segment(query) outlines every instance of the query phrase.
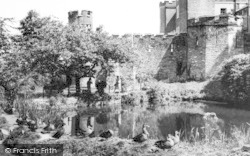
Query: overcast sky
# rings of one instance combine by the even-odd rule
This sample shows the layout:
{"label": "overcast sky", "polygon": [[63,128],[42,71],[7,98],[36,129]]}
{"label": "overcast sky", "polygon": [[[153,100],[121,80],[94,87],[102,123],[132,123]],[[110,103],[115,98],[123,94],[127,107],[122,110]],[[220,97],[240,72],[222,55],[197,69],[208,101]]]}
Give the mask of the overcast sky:
{"label": "overcast sky", "polygon": [[55,16],[61,21],[66,24],[68,16],[68,11],[79,10],[89,10],[93,11],[93,22],[94,28],[100,25],[103,25],[106,31],[112,34],[137,33],[151,33],[155,34],[159,33],[160,19],[159,2],[164,0],[2,0],[0,7],[0,17],[13,17],[18,21],[26,16],[28,11],[32,9],[37,11],[41,16]]}

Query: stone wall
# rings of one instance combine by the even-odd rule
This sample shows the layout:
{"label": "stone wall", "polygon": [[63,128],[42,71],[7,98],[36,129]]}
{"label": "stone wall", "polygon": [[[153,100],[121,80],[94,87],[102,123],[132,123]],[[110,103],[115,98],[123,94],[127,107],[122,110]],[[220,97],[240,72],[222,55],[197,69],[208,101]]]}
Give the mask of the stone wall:
{"label": "stone wall", "polygon": [[[215,1],[213,0],[188,0],[188,5],[187,3],[188,9],[188,19],[200,17],[207,16],[214,16]],[[183,0],[179,0],[181,1]]]}
{"label": "stone wall", "polygon": [[188,0],[179,0],[178,2],[177,0],[177,5],[176,9],[177,13],[176,18],[176,32],[179,33],[186,33],[187,31],[187,24],[188,14],[188,10],[187,6]]}
{"label": "stone wall", "polygon": [[214,76],[219,70],[223,62],[233,56],[238,54],[243,53],[243,35],[242,28],[233,17],[225,16],[221,17],[202,17],[198,19],[190,19],[188,22],[188,26],[187,33],[182,33],[178,35],[160,35],[156,36],[150,35],[134,35],[133,40],[131,35],[123,36],[132,40],[134,48],[138,52],[139,56],[138,60],[144,60],[137,72],[139,74],[145,71],[153,75],[158,80],[165,80],[168,82],[173,82],[183,80],[190,78],[194,80],[204,80]]}
{"label": "stone wall", "polygon": [[168,50],[173,37],[169,36],[165,38],[160,37],[156,37],[150,38],[152,37],[136,38],[134,40],[134,45],[138,52],[140,50],[139,55],[142,51],[143,52],[142,57],[144,57],[140,59],[144,60],[143,64],[141,65],[141,69],[138,69],[138,73],[141,74],[140,72],[148,72],[150,73],[158,79],[160,80],[165,79],[167,74],[165,70],[170,70],[174,69],[175,64],[170,64],[172,65],[165,66],[164,62],[168,62],[166,55],[169,55],[170,53]]}
{"label": "stone wall", "polygon": [[[243,49],[242,45],[243,39],[242,27],[237,25],[228,23],[228,19],[225,20],[225,22],[220,23],[214,22],[216,23],[211,22],[211,19],[207,20],[210,22],[201,22],[205,19],[201,19],[200,21],[195,24],[189,24],[188,31],[188,59],[190,71],[190,76],[196,79],[200,79],[209,78],[216,74],[220,68],[221,64],[226,60],[231,57],[238,54],[243,53]],[[218,19],[223,20],[225,19]]]}
{"label": "stone wall", "polygon": [[[186,72],[185,73],[187,61],[186,63],[187,44],[186,39],[186,34],[180,34],[182,35],[174,36],[167,36],[166,38],[158,37],[153,37],[135,38],[134,41],[134,46],[136,46],[137,50],[143,52],[144,52],[144,56],[147,57],[148,61],[146,64],[144,61],[145,69],[148,68],[148,72],[152,71],[151,72],[157,80],[167,80],[168,82],[172,82],[176,81],[181,77],[185,76]],[[139,70],[138,72],[143,72]],[[144,59],[146,58],[141,58]]]}
{"label": "stone wall", "polygon": [[179,78],[184,77],[185,77],[186,71],[186,63],[187,65],[186,58],[187,48],[186,35],[184,34],[180,34],[182,35],[175,36],[173,37],[170,45],[166,51],[166,52],[161,60],[160,64],[159,65],[159,69],[157,73],[156,78],[159,80],[167,80],[167,82],[174,82],[179,80]]}
{"label": "stone wall", "polygon": [[[170,46],[172,42],[172,40],[176,37],[172,36],[160,35],[153,36],[155,35],[134,35],[133,40],[131,35],[125,35],[121,38],[126,38],[131,41],[133,41],[133,46],[135,51],[138,55],[138,60],[140,60],[139,68],[137,68],[137,75],[142,77],[144,73],[145,74],[152,76],[159,80],[163,80],[167,79],[171,77],[172,78],[176,76],[176,63],[175,54],[171,51]],[[126,69],[128,70],[121,69],[123,72],[120,73],[126,72],[127,75],[132,75],[132,68]],[[114,36],[117,37],[119,36]]]}
{"label": "stone wall", "polygon": [[175,1],[171,2],[166,1],[164,2],[160,2],[160,6],[159,4],[160,10],[160,33],[166,34],[170,32],[175,31],[176,27],[176,3]]}
{"label": "stone wall", "polygon": [[176,24],[176,32],[179,33],[187,33],[187,19],[190,19],[205,16],[214,16],[214,0],[180,0],[176,2],[178,3],[177,4],[176,11],[177,9]]}

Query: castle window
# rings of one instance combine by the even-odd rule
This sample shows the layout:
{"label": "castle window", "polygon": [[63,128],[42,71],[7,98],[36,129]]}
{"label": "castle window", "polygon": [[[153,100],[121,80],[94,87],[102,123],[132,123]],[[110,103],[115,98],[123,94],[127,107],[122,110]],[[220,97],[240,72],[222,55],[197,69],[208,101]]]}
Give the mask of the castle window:
{"label": "castle window", "polygon": [[227,12],[226,8],[221,8],[221,14],[226,14]]}
{"label": "castle window", "polygon": [[170,49],[171,55],[173,54],[174,50],[174,45],[172,43],[170,48],[172,49]]}
{"label": "castle window", "polygon": [[199,39],[200,38],[196,37],[196,47],[199,46]]}

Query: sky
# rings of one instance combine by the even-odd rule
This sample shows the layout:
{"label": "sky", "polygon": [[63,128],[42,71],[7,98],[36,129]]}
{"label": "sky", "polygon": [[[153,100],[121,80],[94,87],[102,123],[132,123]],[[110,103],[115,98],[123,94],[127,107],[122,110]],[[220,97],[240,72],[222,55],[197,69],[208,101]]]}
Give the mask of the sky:
{"label": "sky", "polygon": [[164,0],[2,0],[0,7],[0,17],[11,17],[15,19],[17,26],[20,20],[24,18],[27,14],[29,10],[34,10],[38,12],[42,16],[53,16],[57,18],[65,24],[67,24],[68,20],[68,11],[81,10],[91,10],[93,13],[93,24],[94,28],[100,25],[104,25],[104,30],[111,34],[118,34],[120,35],[128,33],[151,34],[159,34],[160,28],[160,18],[159,3]]}

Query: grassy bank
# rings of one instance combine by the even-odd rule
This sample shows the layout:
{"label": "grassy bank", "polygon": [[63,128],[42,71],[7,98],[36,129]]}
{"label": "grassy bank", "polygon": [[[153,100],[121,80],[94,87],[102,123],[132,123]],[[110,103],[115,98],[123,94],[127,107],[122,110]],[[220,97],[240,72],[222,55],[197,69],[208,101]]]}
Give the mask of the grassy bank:
{"label": "grassy bank", "polygon": [[149,140],[143,143],[136,143],[131,140],[114,137],[107,140],[104,140],[98,137],[94,138],[87,138],[79,139],[67,136],[65,136],[58,140],[48,140],[50,141],[38,142],[41,144],[45,143],[48,144],[64,144],[64,156],[109,156],[113,155],[118,156],[196,156],[200,155],[205,156],[225,156],[244,155],[249,154],[241,150],[239,143],[235,140],[225,140],[223,141],[219,140],[215,140],[211,142],[199,141],[190,143],[185,140],[176,145],[171,149],[167,150],[163,150],[158,148],[154,146],[155,140]]}
{"label": "grassy bank", "polygon": [[153,81],[146,84],[148,85],[149,91],[154,92],[154,94],[158,100],[158,101],[162,101],[164,104],[164,101],[191,101],[199,99],[204,99],[206,98],[204,93],[202,92],[204,88],[204,86],[209,82],[197,82],[177,83],[167,83],[155,81]]}

